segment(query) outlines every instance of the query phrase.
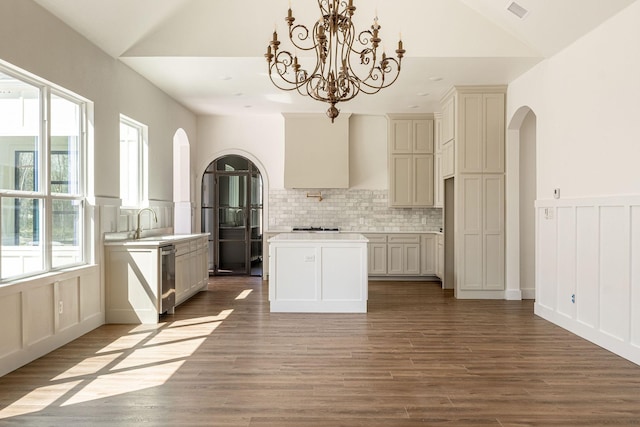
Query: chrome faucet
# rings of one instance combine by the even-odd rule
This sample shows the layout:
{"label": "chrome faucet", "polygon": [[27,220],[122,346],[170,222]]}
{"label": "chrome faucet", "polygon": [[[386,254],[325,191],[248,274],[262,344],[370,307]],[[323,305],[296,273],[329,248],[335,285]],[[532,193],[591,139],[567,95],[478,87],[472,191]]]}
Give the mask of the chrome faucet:
{"label": "chrome faucet", "polygon": [[143,208],[138,211],[137,216],[137,227],[135,231],[134,239],[139,239],[141,238],[142,230],[140,218],[142,212],[147,211],[151,212],[156,223],[157,223],[157,216],[154,210],[150,208]]}

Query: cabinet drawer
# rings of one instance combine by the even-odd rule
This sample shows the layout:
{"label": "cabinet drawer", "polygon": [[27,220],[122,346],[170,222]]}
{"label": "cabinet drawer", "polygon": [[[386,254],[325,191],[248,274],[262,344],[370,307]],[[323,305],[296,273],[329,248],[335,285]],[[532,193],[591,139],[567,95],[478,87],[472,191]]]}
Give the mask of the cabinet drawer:
{"label": "cabinet drawer", "polygon": [[185,242],[183,243],[179,243],[175,245],[176,251],[176,256],[184,255],[190,251],[190,244],[189,242]]}
{"label": "cabinet drawer", "polygon": [[419,244],[420,242],[420,237],[421,236],[417,235],[390,234],[387,238],[388,239],[388,243],[414,243]]}
{"label": "cabinet drawer", "polygon": [[383,234],[381,235],[365,235],[365,236],[369,241],[370,244],[377,243],[386,243],[387,241],[387,235]]}

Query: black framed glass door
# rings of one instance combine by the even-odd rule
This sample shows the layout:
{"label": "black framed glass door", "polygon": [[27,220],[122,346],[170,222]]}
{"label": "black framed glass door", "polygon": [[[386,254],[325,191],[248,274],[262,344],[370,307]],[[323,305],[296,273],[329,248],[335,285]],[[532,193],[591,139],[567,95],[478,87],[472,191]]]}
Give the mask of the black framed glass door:
{"label": "black framed glass door", "polygon": [[224,156],[211,163],[203,175],[202,196],[202,231],[210,233],[209,268],[210,273],[218,275],[226,274],[233,275],[262,275],[262,180],[259,172],[252,162],[240,156]]}

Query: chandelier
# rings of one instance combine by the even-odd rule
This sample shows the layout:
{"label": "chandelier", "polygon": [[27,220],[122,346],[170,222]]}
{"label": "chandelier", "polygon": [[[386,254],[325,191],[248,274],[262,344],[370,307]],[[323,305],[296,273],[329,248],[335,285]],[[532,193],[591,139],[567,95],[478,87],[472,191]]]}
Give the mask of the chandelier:
{"label": "chandelier", "polygon": [[[351,100],[361,92],[368,94],[374,94],[391,85],[397,80],[401,67],[401,62],[405,52],[401,38],[395,51],[398,58],[387,57],[381,44],[380,27],[377,15],[370,28],[356,34],[352,19],[356,8],[353,4],[353,0],[338,0],[317,0],[321,16],[310,31],[305,25],[295,24],[290,4],[285,20],[288,25],[288,38],[295,48],[294,53],[284,50],[279,50],[280,43],[276,29],[264,55],[268,63],[269,76],[274,85],[282,90],[296,90],[301,94],[331,104],[326,113],[332,122],[340,114],[336,104]],[[297,51],[315,51],[315,64],[310,68],[303,68],[298,59]]]}

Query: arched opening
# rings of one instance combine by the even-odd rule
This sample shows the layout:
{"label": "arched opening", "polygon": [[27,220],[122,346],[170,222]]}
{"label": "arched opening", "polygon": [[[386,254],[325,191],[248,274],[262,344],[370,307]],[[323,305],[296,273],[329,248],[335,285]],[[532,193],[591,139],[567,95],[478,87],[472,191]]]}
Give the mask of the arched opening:
{"label": "arched opening", "polygon": [[244,275],[261,276],[263,259],[262,248],[263,224],[263,182],[259,169],[247,158],[237,155],[225,155],[211,162],[204,172],[202,179],[202,231],[210,234],[209,270],[213,275]]}
{"label": "arched opening", "polygon": [[191,200],[191,176],[190,153],[190,146],[188,137],[186,133],[183,129],[178,129],[174,135],[173,142],[173,189],[174,211],[174,232],[178,234],[187,234],[192,233],[193,227],[193,216]]}
{"label": "arched opening", "polygon": [[517,110],[509,123],[507,135],[507,211],[506,215],[507,227],[507,254],[506,266],[507,284],[506,299],[535,299],[535,210],[537,171],[536,160],[537,118],[533,110],[525,106]]}

